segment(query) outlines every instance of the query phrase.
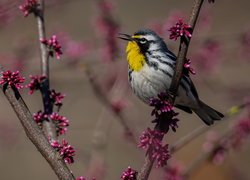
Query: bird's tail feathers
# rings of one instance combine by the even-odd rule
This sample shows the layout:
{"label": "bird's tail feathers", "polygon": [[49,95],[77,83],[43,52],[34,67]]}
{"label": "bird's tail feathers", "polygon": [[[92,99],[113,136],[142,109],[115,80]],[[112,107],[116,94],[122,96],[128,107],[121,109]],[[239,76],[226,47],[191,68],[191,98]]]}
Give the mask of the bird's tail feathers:
{"label": "bird's tail feathers", "polygon": [[221,120],[224,116],[223,114],[217,111],[201,101],[200,100],[199,105],[200,105],[198,109],[193,109],[194,112],[208,125],[212,125],[214,121],[219,120]]}

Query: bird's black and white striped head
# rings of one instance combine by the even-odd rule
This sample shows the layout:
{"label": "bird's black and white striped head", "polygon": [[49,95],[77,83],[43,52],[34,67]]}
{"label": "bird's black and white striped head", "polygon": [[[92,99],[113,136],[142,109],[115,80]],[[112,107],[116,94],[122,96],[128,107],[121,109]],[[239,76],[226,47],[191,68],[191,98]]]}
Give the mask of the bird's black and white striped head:
{"label": "bird's black and white striped head", "polygon": [[162,38],[158,36],[155,32],[149,29],[142,29],[134,33],[134,35],[132,37],[136,42],[140,48],[141,52],[143,53],[160,50],[162,51],[166,51],[167,49],[167,47],[165,43]]}
{"label": "bird's black and white striped head", "polygon": [[129,62],[129,67],[133,70],[138,71],[143,67],[145,63],[150,63],[154,60],[150,57],[154,57],[158,56],[163,57],[167,55],[165,54],[169,51],[165,43],[161,37],[157,35],[154,31],[147,29],[142,29],[132,34],[134,35],[123,34],[119,34],[122,35],[118,38],[129,41],[126,49],[128,64]]}

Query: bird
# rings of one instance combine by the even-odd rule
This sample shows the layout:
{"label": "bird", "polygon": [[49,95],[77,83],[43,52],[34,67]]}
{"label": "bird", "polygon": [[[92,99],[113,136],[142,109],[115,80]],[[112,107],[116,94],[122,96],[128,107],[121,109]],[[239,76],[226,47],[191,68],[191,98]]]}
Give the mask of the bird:
{"label": "bird", "polygon": [[[166,44],[162,38],[157,34],[153,31],[149,29],[140,29],[132,35],[120,33],[118,38],[128,41],[126,49],[127,60],[128,64],[128,80],[131,87],[135,95],[139,97],[145,103],[149,104],[151,99],[157,97],[160,93],[168,91],[172,80],[176,63],[176,57],[174,53],[169,50]],[[188,73],[184,73],[180,81],[180,84],[177,93],[175,101],[174,106],[188,113],[195,112],[202,121],[208,125],[212,125],[214,121],[221,120],[224,116],[223,114],[209,106],[200,99],[197,91],[194,84],[191,79]]]}

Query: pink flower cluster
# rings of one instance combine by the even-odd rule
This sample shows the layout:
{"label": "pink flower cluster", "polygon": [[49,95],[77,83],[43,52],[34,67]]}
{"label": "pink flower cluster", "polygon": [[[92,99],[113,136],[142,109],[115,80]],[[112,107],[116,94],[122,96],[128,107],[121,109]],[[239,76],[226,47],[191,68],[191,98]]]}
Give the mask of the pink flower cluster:
{"label": "pink flower cluster", "polygon": [[121,179],[124,180],[136,180],[137,178],[137,176],[138,172],[133,169],[129,166],[122,174]]}
{"label": "pink flower cluster", "polygon": [[37,111],[39,112],[33,114],[33,117],[36,122],[41,129],[42,127],[43,120],[44,121],[48,121],[49,120],[49,116],[45,113],[40,110],[41,111]]}
{"label": "pink flower cluster", "polygon": [[54,105],[59,107],[59,109],[62,105],[62,101],[65,96],[66,95],[59,92],[54,91],[56,90],[51,90],[50,93],[50,97],[51,101],[55,104]]}
{"label": "pink flower cluster", "polygon": [[43,122],[44,121],[48,121],[50,120],[55,124],[56,128],[57,135],[61,135],[65,134],[69,125],[69,121],[66,117],[62,116],[57,113],[53,112],[53,113],[49,115],[45,113],[40,110],[36,113],[33,114],[33,117],[36,122],[38,125],[38,126],[42,128]]}
{"label": "pink flower cluster", "polygon": [[69,121],[66,117],[62,116],[57,113],[53,112],[50,116],[50,118],[54,123],[56,127],[56,128],[57,135],[62,135],[66,133],[67,129],[67,128],[69,125]]}
{"label": "pink flower cluster", "polygon": [[173,110],[173,106],[168,102],[168,94],[166,93],[160,93],[157,98],[152,98],[150,101],[150,106],[154,106],[154,108],[152,111],[151,115],[152,115],[156,118],[152,121],[155,123],[159,123],[163,121],[164,121],[164,132],[168,132],[169,128],[170,128],[175,132],[178,127],[177,123],[179,120],[175,117],[179,114]]}
{"label": "pink flower cluster", "polygon": [[63,160],[66,161],[64,162],[69,164],[74,163],[74,159],[73,158],[75,155],[75,149],[70,145],[69,145],[67,141],[63,139],[61,144],[57,141],[51,141],[51,146],[57,150],[55,151],[58,151],[60,155],[63,159]]}
{"label": "pink flower cluster", "polygon": [[56,54],[56,58],[59,59],[60,59],[60,57],[62,54],[62,48],[58,40],[57,41],[57,36],[55,35],[53,35],[49,40],[45,39],[40,39],[40,42],[44,44],[45,44],[48,49],[49,55],[52,57],[54,57],[54,54]]}
{"label": "pink flower cluster", "polygon": [[180,37],[185,37],[183,36],[190,38],[192,37],[192,30],[191,26],[187,25],[189,24],[184,23],[182,19],[179,19],[177,23],[176,21],[176,24],[169,29],[170,33],[170,37],[168,38],[176,40]]}
{"label": "pink flower cluster", "polygon": [[19,71],[13,72],[12,72],[9,70],[5,71],[3,71],[0,78],[0,84],[4,86],[4,88],[7,88],[8,85],[12,87],[13,88],[15,88],[20,89],[24,87],[23,85],[20,85],[24,82],[25,78],[19,75]]}
{"label": "pink flower cluster", "polygon": [[146,149],[147,153],[151,159],[156,159],[157,163],[157,167],[162,167],[166,165],[168,160],[170,157],[168,149],[168,144],[163,145],[162,142],[162,138],[163,140],[164,133],[160,132],[156,130],[152,130],[149,128],[145,131],[144,131],[140,137],[140,141],[138,147],[145,149]]}
{"label": "pink flower cluster", "polygon": [[25,17],[26,17],[31,13],[35,13],[37,10],[37,8],[39,5],[37,1],[38,0],[25,0],[23,4],[19,6],[19,9],[23,12],[24,16]]}
{"label": "pink flower cluster", "polygon": [[197,73],[194,71],[194,70],[191,66],[191,60],[186,58],[185,60],[184,67],[184,74],[189,74],[190,73],[194,75]]}
{"label": "pink flower cluster", "polygon": [[41,84],[46,78],[46,76],[38,76],[40,75],[33,76],[31,75],[29,76],[31,80],[30,83],[25,87],[28,87],[30,89],[29,93],[30,95],[34,93],[34,91],[39,90],[41,88]]}

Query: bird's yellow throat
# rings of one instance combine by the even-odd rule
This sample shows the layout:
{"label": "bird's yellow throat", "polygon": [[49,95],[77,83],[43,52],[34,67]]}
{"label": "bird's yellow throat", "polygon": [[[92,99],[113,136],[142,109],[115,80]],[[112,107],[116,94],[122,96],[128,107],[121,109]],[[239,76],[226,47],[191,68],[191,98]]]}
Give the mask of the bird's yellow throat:
{"label": "bird's yellow throat", "polygon": [[127,59],[130,69],[132,69],[134,71],[138,71],[142,68],[146,61],[145,62],[145,58],[143,54],[141,53],[140,48],[136,42],[132,41],[129,41],[126,50],[127,55]]}

